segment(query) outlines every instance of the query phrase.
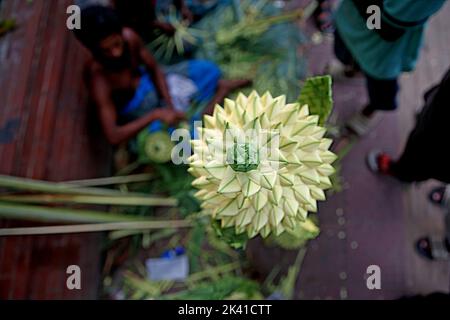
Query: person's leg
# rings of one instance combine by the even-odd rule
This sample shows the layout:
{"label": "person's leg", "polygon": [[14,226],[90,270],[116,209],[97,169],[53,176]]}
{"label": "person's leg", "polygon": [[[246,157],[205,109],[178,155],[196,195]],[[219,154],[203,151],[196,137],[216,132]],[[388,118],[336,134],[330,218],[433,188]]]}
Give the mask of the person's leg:
{"label": "person's leg", "polygon": [[396,162],[387,153],[373,151],[368,155],[367,160],[370,169],[375,172],[379,173],[392,175],[401,180],[410,182],[415,181],[422,181],[430,179],[435,179],[446,183],[450,183],[450,168],[448,165],[450,159],[446,148],[448,140],[449,134],[447,122],[450,116],[450,108],[448,108],[448,104],[450,88],[450,72],[448,72],[442,81],[439,86],[435,86],[425,94],[425,104],[417,118],[416,126],[409,136],[407,143],[402,154]]}
{"label": "person's leg", "polygon": [[390,169],[392,174],[393,175],[400,180],[408,182],[418,182],[427,180],[432,178],[432,170],[433,168],[430,162],[435,153],[432,154],[435,138],[432,131],[422,130],[431,125],[423,121],[419,121],[414,129],[409,136],[407,142],[401,155],[396,161],[392,161]]}
{"label": "person's leg", "polygon": [[426,157],[427,149],[425,145],[418,139],[414,137],[414,132],[412,133],[402,154],[398,160],[394,160],[389,154],[379,151],[373,151],[368,154],[367,159],[367,163],[370,170],[376,173],[392,176],[398,180],[409,183],[425,181],[432,178],[432,173],[430,170],[430,166]]}
{"label": "person's leg", "polygon": [[333,4],[331,0],[319,0],[317,8],[314,13],[314,18],[316,25],[320,32],[328,33],[332,33],[335,29],[334,30],[333,19]]}
{"label": "person's leg", "polygon": [[370,76],[366,74],[366,85],[369,98],[369,104],[363,109],[362,114],[368,117],[372,116],[376,110],[388,111],[392,111],[396,109],[398,105],[397,102],[397,96],[399,89],[397,78],[393,79],[377,79]]}
{"label": "person's leg", "polygon": [[335,81],[342,79],[354,77],[360,70],[359,66],[354,59],[351,53],[348,49],[341,37],[337,28],[334,33],[334,52],[335,58],[330,61],[326,66],[323,72],[332,76]]}
{"label": "person's leg", "polygon": [[336,29],[334,33],[334,53],[337,59],[344,65],[350,68],[355,68],[359,69],[351,53],[348,49],[339,33],[340,32]]}
{"label": "person's leg", "polygon": [[366,74],[366,85],[369,98],[369,104],[361,111],[352,116],[345,126],[350,135],[362,136],[368,132],[373,125],[372,118],[376,111],[391,111],[397,109],[397,95],[399,88],[397,79],[376,79]]}
{"label": "person's leg", "polygon": [[435,154],[434,145],[435,138],[433,131],[427,130],[423,130],[431,125],[425,119],[420,119],[411,133],[400,157],[396,160],[385,152],[373,151],[367,156],[367,163],[370,169],[374,172],[392,176],[401,181],[406,182],[418,182],[427,180],[433,178],[432,170],[433,166],[429,164]]}

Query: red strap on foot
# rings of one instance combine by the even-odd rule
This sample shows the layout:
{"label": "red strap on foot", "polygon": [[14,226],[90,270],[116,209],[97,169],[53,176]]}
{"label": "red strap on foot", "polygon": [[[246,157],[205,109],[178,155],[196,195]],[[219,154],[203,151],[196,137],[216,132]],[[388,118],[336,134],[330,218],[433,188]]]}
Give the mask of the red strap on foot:
{"label": "red strap on foot", "polygon": [[380,154],[378,158],[378,165],[380,173],[386,174],[390,174],[391,170],[392,159],[387,155],[385,154]]}

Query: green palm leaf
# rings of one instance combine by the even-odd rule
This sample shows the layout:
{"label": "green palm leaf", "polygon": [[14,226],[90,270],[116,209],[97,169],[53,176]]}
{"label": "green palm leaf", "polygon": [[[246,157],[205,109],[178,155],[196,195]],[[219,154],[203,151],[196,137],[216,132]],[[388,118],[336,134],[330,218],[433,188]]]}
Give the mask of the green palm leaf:
{"label": "green palm leaf", "polygon": [[333,105],[332,94],[332,81],[331,77],[327,75],[328,76],[322,76],[310,78],[307,79],[301,91],[299,99],[299,103],[303,105],[307,104],[309,106],[310,114],[319,115],[319,122],[322,126],[326,122],[328,118],[331,113]]}

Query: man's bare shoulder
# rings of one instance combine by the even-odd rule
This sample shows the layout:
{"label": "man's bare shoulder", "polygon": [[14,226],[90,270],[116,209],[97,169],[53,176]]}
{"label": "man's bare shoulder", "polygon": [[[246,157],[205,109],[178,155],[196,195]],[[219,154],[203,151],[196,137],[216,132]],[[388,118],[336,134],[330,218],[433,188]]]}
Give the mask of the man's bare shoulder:
{"label": "man's bare shoulder", "polygon": [[122,33],[122,34],[124,38],[128,43],[134,47],[138,47],[142,46],[142,40],[140,36],[132,29],[127,27],[124,27]]}
{"label": "man's bare shoulder", "polygon": [[91,58],[86,63],[86,70],[88,74],[88,75],[91,80],[101,78],[105,78],[105,71],[101,64],[96,61],[95,59]]}

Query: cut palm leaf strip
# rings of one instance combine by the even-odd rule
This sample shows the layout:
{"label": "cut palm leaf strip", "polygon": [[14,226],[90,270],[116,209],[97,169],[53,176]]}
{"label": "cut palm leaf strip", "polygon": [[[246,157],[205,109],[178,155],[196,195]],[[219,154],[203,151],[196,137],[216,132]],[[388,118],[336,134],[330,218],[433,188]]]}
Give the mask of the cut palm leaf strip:
{"label": "cut palm leaf strip", "polygon": [[145,217],[138,217],[130,215],[119,214],[96,211],[85,210],[66,208],[56,208],[39,206],[35,206],[2,202],[0,200],[0,217],[21,220],[29,220],[53,222],[80,223],[92,223],[115,222],[127,222],[146,221]]}
{"label": "cut palm leaf strip", "polygon": [[144,194],[136,194],[124,193],[120,191],[111,189],[77,187],[72,184],[51,182],[8,176],[0,175],[0,188],[10,188],[12,189],[36,192],[40,192],[58,194],[69,194],[88,195],[111,196],[128,196],[132,195],[147,196]]}
{"label": "cut palm leaf strip", "polygon": [[159,229],[175,228],[175,229],[192,227],[192,222],[185,220],[172,220],[168,221],[148,221],[128,222],[106,223],[85,224],[79,225],[57,226],[38,227],[18,228],[14,228],[0,229],[0,237],[5,236],[14,236],[37,235],[63,234],[84,233],[88,233],[123,230],[138,230],[142,231],[146,230]]}
{"label": "cut palm leaf strip", "polygon": [[46,204],[85,204],[129,206],[151,206],[172,207],[177,206],[177,200],[172,198],[158,198],[146,196],[107,196],[76,195],[67,195],[40,194],[36,195],[0,195],[0,201],[3,201],[19,203]]}
{"label": "cut palm leaf strip", "polygon": [[203,271],[200,271],[191,275],[187,280],[189,282],[197,282],[209,277],[212,275],[218,275],[226,273],[232,272],[240,268],[241,266],[239,262],[233,262],[228,264],[215,267],[211,267]]}
{"label": "cut palm leaf strip", "polygon": [[73,185],[73,187],[92,187],[112,185],[125,184],[140,182],[148,182],[154,178],[154,174],[148,173],[139,174],[124,176],[117,176],[102,178],[95,179],[77,180],[64,182],[63,184]]}
{"label": "cut palm leaf strip", "polygon": [[279,286],[278,291],[282,293],[282,294],[286,299],[290,300],[294,299],[295,287],[298,277],[300,271],[303,264],[304,258],[307,252],[307,248],[301,248],[298,253],[294,264],[289,267],[287,275],[281,280]]}

